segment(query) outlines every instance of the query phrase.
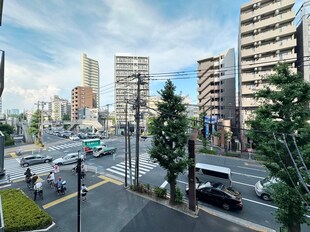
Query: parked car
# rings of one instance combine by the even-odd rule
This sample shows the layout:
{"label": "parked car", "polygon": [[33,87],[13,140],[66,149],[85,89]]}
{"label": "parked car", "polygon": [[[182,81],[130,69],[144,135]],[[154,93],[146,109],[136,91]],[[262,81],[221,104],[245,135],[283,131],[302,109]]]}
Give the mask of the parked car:
{"label": "parked car", "polygon": [[87,139],[87,135],[83,133],[79,133],[78,136],[80,139]]}
{"label": "parked car", "polygon": [[44,163],[48,163],[52,161],[54,159],[50,156],[43,155],[37,154],[39,155],[29,155],[22,158],[21,157],[20,164],[21,166],[26,167],[30,165]]}
{"label": "parked car", "polygon": [[255,192],[257,196],[262,198],[263,200],[267,201],[272,200],[271,197],[271,188],[270,190],[271,185],[276,183],[280,180],[274,177],[267,177],[262,180],[259,180],[255,185]]}
{"label": "parked car", "polygon": [[[222,207],[226,210],[236,209],[241,210],[243,207],[242,197],[240,192],[236,191],[232,188],[231,187],[227,187],[221,183],[217,183],[208,182],[204,183],[197,183],[196,186],[196,196],[198,200],[202,201],[221,206]],[[188,186],[186,189],[186,193],[188,194]]]}
{"label": "parked car", "polygon": [[69,139],[75,141],[81,139],[79,137],[75,135],[71,135],[70,137],[69,135]]}
{"label": "parked car", "polygon": [[53,163],[58,165],[62,165],[75,163],[77,162],[79,157],[83,160],[84,160],[85,156],[83,153],[70,153],[60,158],[54,160]]}

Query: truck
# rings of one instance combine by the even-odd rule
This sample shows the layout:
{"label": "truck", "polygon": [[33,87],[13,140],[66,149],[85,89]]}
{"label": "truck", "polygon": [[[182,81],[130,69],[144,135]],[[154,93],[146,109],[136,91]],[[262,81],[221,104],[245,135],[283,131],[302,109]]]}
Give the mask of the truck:
{"label": "truck", "polygon": [[82,145],[83,151],[87,154],[92,154],[93,152],[93,148],[96,147],[100,146],[100,142],[101,142],[99,138],[94,138],[96,139],[88,139],[82,140]]}
{"label": "truck", "polygon": [[101,146],[98,146],[93,149],[93,156],[97,158],[98,157],[99,157],[106,155],[110,155],[111,153],[111,155],[115,153],[117,149],[116,147],[108,147],[105,145]]}

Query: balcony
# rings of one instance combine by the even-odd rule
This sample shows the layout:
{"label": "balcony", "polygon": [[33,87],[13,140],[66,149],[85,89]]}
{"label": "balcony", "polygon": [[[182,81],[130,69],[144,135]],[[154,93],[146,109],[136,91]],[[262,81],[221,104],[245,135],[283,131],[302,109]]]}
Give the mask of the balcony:
{"label": "balcony", "polygon": [[255,10],[247,12],[247,13],[242,12],[242,13],[240,16],[240,21],[243,22],[251,19],[260,15],[271,13],[278,9],[279,10],[283,9],[287,9],[293,7],[295,0],[283,0],[280,2],[272,3],[268,5],[257,8]]}
{"label": "balcony", "polygon": [[292,40],[280,42],[273,43],[265,45],[260,46],[255,49],[255,54],[262,54],[268,52],[272,52],[272,51],[276,52],[277,50],[281,50],[295,47],[297,44],[296,39],[292,39]]}
{"label": "balcony", "polygon": [[273,39],[271,38],[281,37],[289,35],[293,35],[296,31],[296,27],[292,25],[285,27],[285,29],[283,28],[277,28],[273,30],[268,30],[270,31],[263,32],[255,36],[253,42],[264,40]]}
{"label": "balcony", "polygon": [[267,19],[262,20],[256,23],[255,24],[255,28],[264,28],[271,25],[276,25],[274,24],[285,22],[289,22],[293,20],[294,20],[295,16],[296,15],[292,12],[285,12],[287,13],[276,15],[278,16],[271,17]]}

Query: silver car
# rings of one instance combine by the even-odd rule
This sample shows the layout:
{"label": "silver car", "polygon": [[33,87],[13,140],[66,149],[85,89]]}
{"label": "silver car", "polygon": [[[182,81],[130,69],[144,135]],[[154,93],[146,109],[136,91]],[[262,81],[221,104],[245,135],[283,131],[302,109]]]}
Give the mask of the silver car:
{"label": "silver car", "polygon": [[26,167],[30,165],[44,163],[48,163],[52,161],[54,159],[50,156],[43,155],[37,154],[39,155],[29,155],[22,158],[21,157],[20,164],[21,166]]}
{"label": "silver car", "polygon": [[62,165],[76,163],[78,160],[78,158],[81,158],[83,161],[85,157],[83,153],[77,154],[79,153],[70,153],[60,158],[54,160],[53,163],[58,165]]}
{"label": "silver car", "polygon": [[279,179],[278,179],[274,177],[267,177],[262,180],[259,180],[255,185],[255,191],[258,197],[260,197],[264,200],[267,201],[271,200],[271,190],[270,188],[272,184],[275,184],[279,182]]}

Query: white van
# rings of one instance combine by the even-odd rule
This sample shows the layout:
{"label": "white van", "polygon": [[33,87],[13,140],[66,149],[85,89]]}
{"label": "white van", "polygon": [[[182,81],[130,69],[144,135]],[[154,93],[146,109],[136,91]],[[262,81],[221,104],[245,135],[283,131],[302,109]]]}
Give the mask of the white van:
{"label": "white van", "polygon": [[219,182],[227,186],[228,187],[232,187],[232,183],[231,172],[230,168],[219,166],[212,165],[201,163],[196,163],[195,167],[196,171],[195,173],[197,182],[202,182],[204,183],[209,181],[212,182]]}

